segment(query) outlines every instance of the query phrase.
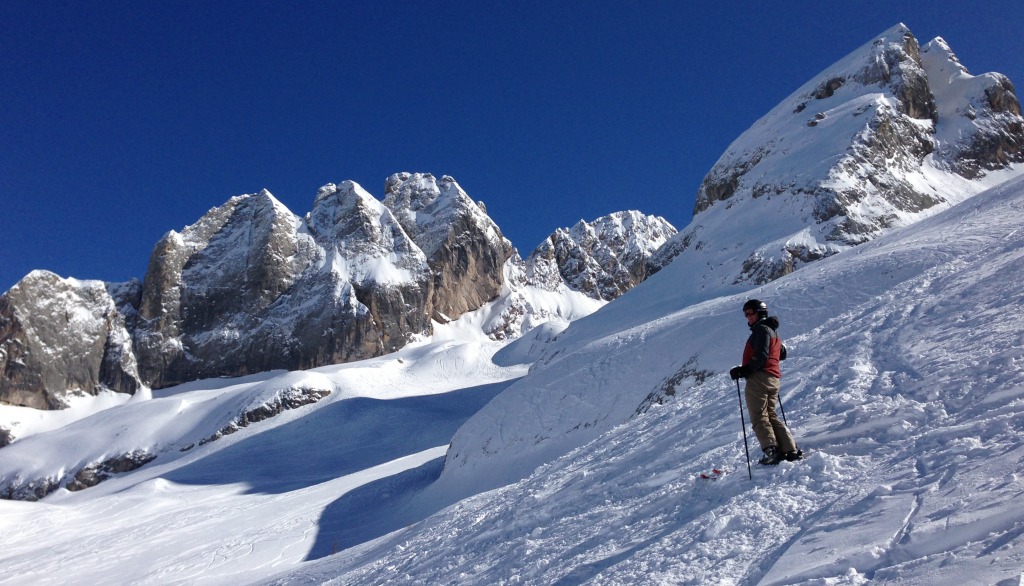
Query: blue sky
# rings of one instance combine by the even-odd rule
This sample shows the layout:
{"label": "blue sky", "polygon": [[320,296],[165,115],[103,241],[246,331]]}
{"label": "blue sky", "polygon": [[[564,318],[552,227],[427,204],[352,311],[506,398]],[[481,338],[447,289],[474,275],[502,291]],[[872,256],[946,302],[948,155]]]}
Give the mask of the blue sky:
{"label": "blue sky", "polygon": [[905,22],[922,43],[942,35],[973,74],[997,71],[1024,85],[1024,6],[1019,2],[952,3],[932,2],[849,2],[840,8],[824,2],[393,2],[137,1],[69,2],[0,0],[0,292],[34,269],[47,269],[66,277],[120,281],[143,277],[153,244],[169,229],[180,230],[232,196],[267,188],[299,216],[310,210],[318,186],[351,178],[380,198],[386,176],[402,170],[453,176],[473,198],[485,201],[492,217],[525,256],[553,229],[627,208],[662,216],[680,228],[689,223],[699,182],[732,140],[810,77],[896,23]]}

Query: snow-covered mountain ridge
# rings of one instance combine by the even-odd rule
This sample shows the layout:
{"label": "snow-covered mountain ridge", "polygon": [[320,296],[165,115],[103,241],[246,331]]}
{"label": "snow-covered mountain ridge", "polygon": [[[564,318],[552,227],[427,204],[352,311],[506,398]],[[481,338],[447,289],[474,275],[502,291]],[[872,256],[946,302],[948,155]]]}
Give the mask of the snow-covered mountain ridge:
{"label": "snow-covered mountain ridge", "polygon": [[[3,296],[0,319],[0,401],[43,408],[61,408],[70,393],[95,394],[103,389],[132,393],[145,386],[158,388],[204,378],[243,375],[277,369],[302,369],[383,355],[434,333],[434,323],[446,323],[487,305],[502,307],[486,326],[492,336],[507,338],[521,335],[523,327],[553,319],[565,322],[591,312],[644,278],[649,256],[676,231],[661,218],[628,211],[597,220],[598,230],[563,234],[561,245],[575,254],[553,257],[540,251],[523,261],[479,202],[474,202],[452,178],[400,172],[388,178],[381,201],[352,181],[324,185],[318,192],[311,212],[301,219],[266,191],[232,198],[180,232],[171,230],[156,244],[144,281],[124,284],[88,283],[102,304],[115,307],[106,318],[111,324],[76,327],[71,337],[63,334],[68,322],[49,299],[63,290],[82,289],[77,298],[96,297],[82,285],[41,271],[27,277]],[[105,353],[68,351],[68,339],[109,351]],[[51,353],[77,355],[74,361],[39,360]],[[97,312],[85,307],[68,312]],[[630,233],[622,235],[623,217]]]}
{"label": "snow-covered mountain ridge", "polygon": [[673,270],[693,273],[692,285],[682,292],[696,301],[730,288],[736,290],[762,284],[816,260],[838,252],[948,207],[1020,172],[1018,163],[1024,162],[1024,119],[1011,82],[999,73],[971,76],[941,38],[921,47],[909,29],[903,24],[893,27],[812,78],[736,139],[707,174],[698,192],[693,221],[652,261],[659,266],[683,254],[684,262]]}
{"label": "snow-covered mountain ridge", "polygon": [[[489,356],[503,344],[448,324],[449,341],[410,346],[391,356],[308,372],[272,373],[247,380],[207,381],[159,391],[154,399],[111,407],[70,426],[39,432],[0,450],[0,469],[7,475],[30,469],[52,472],[94,454],[151,446],[156,460],[81,492],[59,490],[38,503],[0,501],[0,558],[9,583],[313,584],[458,583],[898,584],[1013,583],[1020,580],[1024,553],[1019,506],[1024,460],[1024,342],[1017,285],[1024,277],[1024,179],[1017,179],[928,219],[749,292],[642,316],[643,326],[628,326],[562,358],[560,380],[552,368],[496,367]],[[753,482],[747,480],[735,387],[724,373],[737,357],[747,332],[740,308],[748,294],[767,299],[792,352],[784,367],[784,401],[790,424],[809,456],[804,462],[755,469]],[[554,438],[566,451],[559,456],[525,442],[460,462],[479,416],[533,401],[536,418],[569,424],[603,406],[621,422]],[[187,451],[180,449],[285,388],[328,388],[330,396]],[[674,394],[638,415],[627,408],[674,380]],[[491,437],[524,435],[522,428],[497,422]],[[501,462],[523,479],[488,492],[475,491],[509,478]],[[697,478],[713,467],[728,470],[717,482]],[[672,286],[661,277],[642,286]],[[96,557],[97,543],[114,554]]]}
{"label": "snow-covered mountain ridge", "polygon": [[[242,380],[203,381],[155,392],[153,401],[101,395],[107,409],[64,426],[68,414],[0,406],[0,421],[17,421],[21,439],[0,450],[0,483],[12,489],[143,451],[157,458],[76,493],[63,481],[39,503],[0,501],[0,559],[14,583],[99,582],[186,583],[744,584],[1016,584],[1024,578],[1024,519],[1019,511],[1024,457],[1024,343],[1018,289],[1024,275],[1024,180],[1018,177],[985,192],[945,203],[767,283],[697,280],[711,256],[687,253],[603,309],[569,324],[549,323],[508,344],[484,333],[518,311],[503,304],[517,290],[563,311],[566,296],[540,297],[543,287],[518,282],[519,262],[506,262],[501,296],[388,356],[306,372],[268,373]],[[810,455],[804,462],[757,469],[747,481],[736,388],[724,373],[737,361],[747,332],[739,307],[750,296],[766,299],[792,354],[784,365],[783,400],[797,439]],[[246,414],[302,389],[321,398],[198,445]],[[736,218],[763,217],[781,197],[733,200]],[[933,188],[955,193],[967,178],[936,174]],[[736,267],[749,251],[738,245],[725,265]],[[714,467],[728,471],[716,482],[697,478]]]}

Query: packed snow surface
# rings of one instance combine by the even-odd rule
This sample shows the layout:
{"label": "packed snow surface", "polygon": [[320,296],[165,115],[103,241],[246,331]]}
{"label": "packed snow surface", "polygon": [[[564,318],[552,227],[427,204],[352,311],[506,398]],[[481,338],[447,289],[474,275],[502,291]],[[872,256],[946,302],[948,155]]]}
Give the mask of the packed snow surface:
{"label": "packed snow surface", "polygon": [[[439,336],[380,359],[311,371],[192,383],[124,404],[101,397],[103,409],[72,423],[27,421],[17,442],[0,450],[0,478],[54,476],[129,450],[147,449],[158,457],[147,465],[76,493],[61,489],[38,502],[0,501],[0,584],[867,584],[1020,584],[1024,576],[1024,325],[1019,284],[1024,282],[1024,178],[994,188],[920,222],[808,266],[763,287],[693,303],[678,295],[680,274],[666,269],[587,319],[543,329],[496,363],[491,357],[502,348],[459,322],[439,328]],[[766,300],[791,351],[784,367],[782,400],[805,461],[747,470],[736,386],[724,373],[738,361],[747,332],[740,307],[749,296]],[[328,389],[331,395],[194,447],[245,411],[289,390]],[[30,411],[4,409],[0,426]]]}

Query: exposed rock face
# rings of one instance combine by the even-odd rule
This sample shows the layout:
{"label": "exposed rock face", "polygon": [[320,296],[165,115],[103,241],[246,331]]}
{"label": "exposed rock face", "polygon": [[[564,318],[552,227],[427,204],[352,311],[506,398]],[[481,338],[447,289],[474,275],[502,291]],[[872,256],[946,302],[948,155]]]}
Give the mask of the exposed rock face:
{"label": "exposed rock face", "polygon": [[133,394],[141,385],[130,337],[125,327],[125,323],[104,283],[61,278],[46,271],[34,271],[0,297],[0,402],[43,409],[56,409],[66,406],[66,397],[71,394],[95,394],[104,388]]}
{"label": "exposed rock face", "polygon": [[560,228],[541,243],[526,260],[516,255],[505,265],[505,287],[502,295],[492,308],[492,317],[484,324],[484,332],[496,339],[515,338],[547,322],[551,328],[560,323],[563,328],[569,322],[594,312],[609,301],[616,298],[646,278],[651,256],[677,232],[664,218],[628,211],[604,216],[589,223],[582,220],[570,229]]}
{"label": "exposed rock face", "polygon": [[[1,400],[41,408],[60,408],[67,392],[93,392],[104,387],[131,393],[141,385],[163,387],[203,378],[240,375],[276,369],[302,369],[372,357],[397,350],[415,338],[432,333],[432,317],[444,322],[476,309],[502,293],[505,265],[515,251],[486,213],[449,176],[436,181],[432,175],[401,173],[388,178],[386,202],[380,202],[352,181],[322,186],[307,217],[299,218],[267,192],[234,197],[180,232],[170,231],[155,246],[144,281],[118,285],[84,284],[41,273],[29,276],[0,300],[0,338],[3,342]],[[66,321],[81,315],[92,316],[66,344]],[[40,359],[56,352],[61,360]]]}
{"label": "exposed rock face", "polygon": [[306,368],[380,355],[403,346],[412,336],[429,332],[430,274],[423,254],[407,236],[389,210],[353,182],[323,186],[306,221],[299,219],[268,192],[234,198],[179,234],[171,232],[156,246],[142,291],[135,345],[142,359],[144,379],[158,387],[212,376],[230,376],[280,368]]}
{"label": "exposed rock face", "polygon": [[200,377],[239,373],[237,362],[253,356],[251,349],[233,357],[224,355],[228,351],[237,352],[254,317],[263,314],[292,284],[313,258],[313,247],[308,237],[299,236],[300,221],[268,192],[264,191],[256,195],[235,197],[223,205],[211,210],[198,222],[179,233],[171,231],[154,248],[143,285],[135,330],[135,346],[140,359],[140,370],[144,380],[155,386],[165,386]]}
{"label": "exposed rock face", "polygon": [[804,265],[864,242],[970,197],[992,184],[976,180],[996,171],[1010,177],[1012,164],[1023,160],[1024,128],[1013,86],[999,73],[971,77],[940,38],[921,49],[908,28],[897,25],[822,72],[773,109],[730,145],[699,186],[693,222],[652,258],[652,270],[659,270],[681,254],[694,256],[688,264],[697,297],[700,290],[721,291],[731,285],[747,287],[774,280]]}
{"label": "exposed rock face", "polygon": [[942,163],[959,175],[971,179],[982,177],[988,172],[1001,169],[1012,163],[1024,162],[1024,120],[1021,116],[1021,108],[1012,82],[1001,74],[994,72],[972,77],[942,38],[936,38],[921,49],[921,60],[937,102],[940,123],[936,128],[937,156]]}
{"label": "exposed rock face", "polygon": [[[753,198],[791,193],[814,198],[814,220],[823,223],[842,214],[869,195],[861,184],[864,179],[911,194],[899,170],[885,165],[891,157],[899,168],[919,168],[924,157],[932,151],[931,126],[916,121],[935,121],[936,109],[920,59],[918,42],[903,26],[892,29],[834,66],[782,103],[733,144],[703,180],[694,208],[695,217],[716,202],[727,200],[738,194],[749,193]],[[804,152],[808,145],[815,150],[827,147],[821,158],[831,157],[824,169],[806,169],[806,159],[800,159],[800,166],[765,175],[755,172],[778,164],[781,157],[792,157],[796,148]],[[886,224],[884,218],[846,216],[847,225],[834,229],[830,239],[862,241],[862,235]],[[916,211],[934,204],[933,197],[898,197],[893,207]],[[828,178],[860,173],[862,181],[836,186],[825,184]],[[817,129],[815,134],[799,128],[804,126]],[[792,140],[798,136],[805,139],[803,145]],[[781,132],[768,132],[769,125]]]}
{"label": "exposed rock face", "polygon": [[314,266],[302,276],[289,303],[281,306],[278,319],[283,323],[294,323],[295,343],[293,351],[297,365],[287,368],[305,368],[377,356],[399,349],[416,336],[430,334],[431,275],[425,257],[388,209],[353,181],[322,187],[307,221],[320,255]]}
{"label": "exposed rock face", "polygon": [[513,247],[480,205],[472,201],[451,176],[444,176],[439,182],[430,174],[399,173],[389,177],[386,182],[384,203],[396,216],[405,230],[425,254],[433,276],[433,295],[431,301],[434,319],[443,322],[455,319],[497,297],[502,287],[502,266],[513,255]]}
{"label": "exposed rock face", "polygon": [[637,211],[624,211],[599,218],[590,223],[581,220],[570,229],[559,228],[536,248],[525,262],[527,277],[530,283],[552,290],[562,283],[595,299],[610,301],[618,297],[645,279],[648,273],[648,260],[655,251],[676,234],[676,229],[663,218],[645,215]]}
{"label": "exposed rock face", "polygon": [[[137,469],[154,460],[157,456],[145,450],[136,450],[131,452],[112,457],[100,462],[91,463],[76,472],[71,480],[66,485],[67,490],[74,492],[95,486],[111,477],[115,474],[119,474]],[[14,489],[9,486],[5,492],[14,494]]]}

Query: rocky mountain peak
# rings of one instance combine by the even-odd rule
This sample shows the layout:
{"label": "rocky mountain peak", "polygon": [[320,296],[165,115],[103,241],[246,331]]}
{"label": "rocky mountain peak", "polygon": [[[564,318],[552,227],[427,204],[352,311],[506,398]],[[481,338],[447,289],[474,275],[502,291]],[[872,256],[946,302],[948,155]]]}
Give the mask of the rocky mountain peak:
{"label": "rocky mountain peak", "polygon": [[[378,200],[352,180],[320,187],[310,212],[300,219],[268,191],[232,197],[180,231],[168,231],[154,247],[144,280],[118,285],[71,285],[52,274],[32,274],[4,297],[0,319],[4,380],[0,400],[43,407],[59,407],[66,393],[108,388],[131,393],[141,386],[164,387],[201,378],[239,375],[277,369],[302,369],[378,356],[432,332],[432,319],[443,322],[477,309],[500,294],[505,283],[505,266],[515,251],[481,205],[473,201],[453,178],[400,172],[388,178],[385,200]],[[59,315],[92,315],[93,325],[81,329],[81,342],[65,341]],[[83,357],[78,361],[57,361],[50,366],[34,358],[50,352]],[[67,384],[54,382],[58,376],[69,376]],[[48,311],[60,301],[63,311]]]}
{"label": "rocky mountain peak", "polygon": [[698,191],[692,222],[654,257],[655,270],[685,252],[694,256],[693,293],[766,283],[805,264],[856,245],[956,203],[988,187],[993,182],[977,180],[998,172],[997,182],[1018,173],[1012,165],[1023,160],[1021,149],[1024,132],[1012,85],[998,73],[971,78],[944,41],[933,42],[921,49],[909,28],[900,24],[882,33],[804,84],[734,141],[707,174]]}
{"label": "rocky mountain peak", "polygon": [[387,178],[383,204],[392,211],[404,229],[424,252],[433,275],[433,318],[443,323],[478,308],[499,295],[503,281],[502,265],[512,256],[514,249],[482,207],[473,201],[452,177],[444,176],[439,182],[429,173],[397,173]]}
{"label": "rocky mountain peak", "polygon": [[[491,316],[482,327],[494,339],[515,338],[537,327],[533,341],[554,335],[572,321],[590,314],[624,293],[646,278],[652,255],[677,232],[675,228],[661,217],[646,215],[635,210],[610,214],[589,222],[581,220],[570,228],[558,228],[523,261],[517,253],[504,266],[506,280],[501,297],[489,309]],[[517,361],[523,357],[517,349],[509,353],[518,356]]]}
{"label": "rocky mountain peak", "polygon": [[[707,175],[699,189],[694,209],[695,217],[718,201],[725,201],[746,187],[757,196],[793,188],[805,191],[818,185],[836,165],[836,158],[844,156],[857,143],[867,142],[879,128],[896,126],[915,140],[909,146],[923,156],[930,151],[929,129],[909,126],[912,120],[935,120],[936,109],[921,62],[917,41],[903,24],[893,27],[822,72],[784,100],[735,141]],[[751,171],[780,166],[780,158],[811,152],[828,146],[828,153],[817,166],[806,168],[812,157],[802,158],[766,178],[752,180],[762,174]],[[840,211],[826,204],[819,207],[818,216]],[[774,175],[787,175],[785,184]],[[842,114],[842,127],[835,124]]]}
{"label": "rocky mountain peak", "polygon": [[946,82],[951,81],[953,77],[969,73],[968,69],[963,65],[955,54],[946,40],[941,36],[934,39],[921,48],[921,53],[928,54],[931,58],[933,65],[928,71],[930,83],[943,83],[942,75],[949,76]]}
{"label": "rocky mountain peak", "polygon": [[488,238],[496,241],[503,240],[500,230],[480,205],[473,201],[452,177],[444,175],[439,182],[431,173],[395,173],[386,180],[384,203],[396,216],[407,231],[421,247],[428,257],[434,256],[442,248],[454,225],[457,229],[463,224],[468,224]]}
{"label": "rocky mountain peak", "polygon": [[418,280],[414,274],[427,271],[425,255],[408,235],[388,208],[353,181],[345,181],[337,185],[329,184],[321,188],[307,220],[309,231],[336,265],[340,262],[356,282],[363,283],[370,281],[387,282]]}
{"label": "rocky mountain peak", "polygon": [[562,283],[595,299],[609,301],[618,297],[646,278],[648,273],[648,259],[676,233],[676,229],[661,217],[646,215],[638,211],[624,211],[601,217],[589,223],[581,220],[570,229],[559,228],[537,247],[525,261],[528,281],[549,290],[554,290]]}
{"label": "rocky mountain peak", "polygon": [[[430,173],[419,173],[401,172],[390,175],[385,181],[384,200],[390,208],[417,211],[433,203],[442,194],[435,176]],[[445,175],[444,180],[452,181],[451,177]]]}
{"label": "rocky mountain peak", "polygon": [[964,178],[976,179],[1024,160],[1024,120],[1021,116],[1021,108],[1012,82],[1000,73],[988,73],[977,76],[971,75],[943,38],[936,38],[921,49],[922,64],[927,73],[931,88],[938,106],[939,121],[935,129],[936,163]]}

